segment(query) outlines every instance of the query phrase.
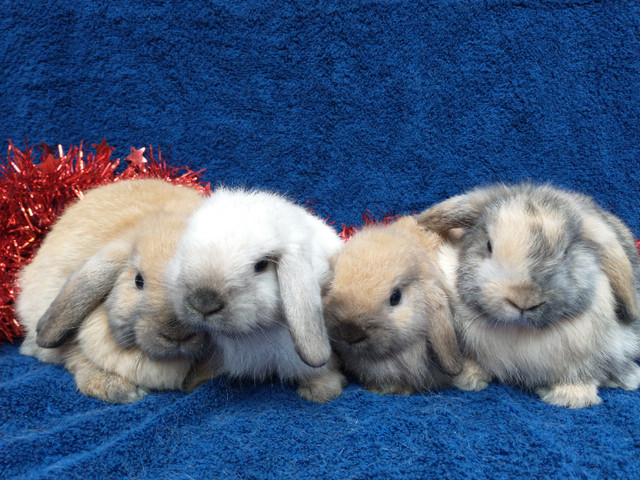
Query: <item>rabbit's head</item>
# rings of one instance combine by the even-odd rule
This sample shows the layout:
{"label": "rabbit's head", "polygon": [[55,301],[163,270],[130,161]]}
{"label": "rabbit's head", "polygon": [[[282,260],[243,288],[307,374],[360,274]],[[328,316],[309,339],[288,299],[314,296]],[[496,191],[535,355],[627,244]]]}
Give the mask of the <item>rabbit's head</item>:
{"label": "rabbit's head", "polygon": [[459,246],[459,265],[457,275],[457,287],[463,302],[477,312],[480,318],[492,323],[516,324],[537,328],[542,328],[586,312],[595,296],[596,280],[600,272],[605,273],[619,301],[619,316],[625,321],[636,316],[637,303],[632,262],[623,245],[624,239],[617,235],[606,215],[586,198],[550,187],[524,184],[512,187],[500,186],[481,189],[448,200],[422,213],[418,219],[425,228],[449,228],[464,227],[465,232]]}
{"label": "rabbit's head", "polygon": [[[180,356],[192,359],[207,355],[211,338],[207,331],[192,329],[177,321],[169,300],[169,291],[164,278],[164,271],[186,224],[185,215],[189,214],[182,205],[177,211],[160,207],[133,223],[130,228],[98,251],[73,272],[38,323],[36,340],[39,346],[49,348],[60,346],[81,327],[88,315],[100,305],[104,304],[108,314],[109,332],[119,347],[125,349],[138,348],[152,360],[165,360]],[[191,209],[196,208],[202,200],[195,192]]]}
{"label": "rabbit's head", "polygon": [[167,277],[175,310],[182,323],[196,329],[206,328],[214,333],[231,337],[244,335],[286,324],[298,354],[303,361],[312,366],[323,366],[330,358],[330,347],[322,314],[321,289],[330,277],[329,259],[341,246],[340,240],[331,228],[302,208],[275,194],[257,191],[233,190],[219,188],[192,217],[176,253],[169,266]]}
{"label": "rabbit's head", "polygon": [[437,250],[442,241],[437,234],[421,230],[413,217],[404,217],[389,226],[375,226],[366,228],[354,235],[334,261],[335,275],[324,297],[326,318],[332,340],[338,352],[374,359],[391,358],[419,341],[429,345],[442,369],[449,373],[458,373],[460,365],[449,292],[436,260]]}

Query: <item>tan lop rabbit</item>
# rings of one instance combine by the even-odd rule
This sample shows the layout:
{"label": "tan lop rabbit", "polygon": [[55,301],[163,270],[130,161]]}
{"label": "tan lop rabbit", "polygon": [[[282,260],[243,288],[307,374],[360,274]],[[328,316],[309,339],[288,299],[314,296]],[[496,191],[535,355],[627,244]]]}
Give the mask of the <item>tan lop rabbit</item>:
{"label": "tan lop rabbit", "polygon": [[334,260],[334,278],[324,296],[325,314],[333,346],[343,361],[345,370],[353,375],[371,391],[384,394],[410,394],[417,391],[435,390],[450,384],[452,377],[461,371],[461,360],[453,324],[453,311],[448,288],[443,274],[438,266],[438,252],[444,240],[438,235],[421,229],[413,217],[403,217],[388,226],[370,226],[356,233]]}
{"label": "tan lop rabbit", "polygon": [[150,390],[179,389],[195,360],[210,353],[211,343],[208,333],[195,331],[177,323],[168,300],[169,289],[164,279],[164,269],[186,225],[186,219],[202,202],[203,196],[196,190],[153,179],[121,181],[88,191],[81,200],[67,208],[48,234],[32,262],[22,270],[19,280],[20,293],[17,302],[17,313],[27,335],[19,351],[47,362],[63,363],[74,375],[79,390],[85,394],[108,401],[125,403],[140,399]]}
{"label": "tan lop rabbit", "polygon": [[598,206],[588,197],[549,186],[524,183],[512,186],[498,185],[478,189],[449,199],[426,210],[417,218],[420,224],[444,234],[451,228],[464,228],[464,235],[449,257],[443,256],[441,265],[448,274],[460,301],[454,317],[464,355],[468,356],[463,373],[455,381],[463,389],[483,389],[492,378],[536,390],[546,403],[578,409],[599,403],[598,386],[610,386],[633,390],[640,385],[640,368],[635,361],[640,354],[638,289],[640,273],[638,256],[631,232],[615,217]]}

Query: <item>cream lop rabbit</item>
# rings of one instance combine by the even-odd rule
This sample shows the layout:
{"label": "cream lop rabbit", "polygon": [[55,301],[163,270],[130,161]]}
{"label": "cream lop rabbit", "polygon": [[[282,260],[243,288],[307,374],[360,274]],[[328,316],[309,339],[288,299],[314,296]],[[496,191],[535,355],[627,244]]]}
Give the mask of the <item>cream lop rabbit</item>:
{"label": "cream lop rabbit", "polygon": [[74,375],[79,390],[85,394],[109,401],[126,403],[140,399],[150,390],[179,389],[196,359],[211,353],[210,334],[195,331],[177,323],[167,298],[168,290],[164,280],[164,269],[186,224],[186,217],[201,204],[203,197],[197,190],[170,184],[161,180],[125,180],[90,190],[79,201],[67,208],[48,234],[32,262],[22,270],[19,280],[20,291],[17,302],[18,317],[27,334],[20,351],[46,362],[63,363]]}

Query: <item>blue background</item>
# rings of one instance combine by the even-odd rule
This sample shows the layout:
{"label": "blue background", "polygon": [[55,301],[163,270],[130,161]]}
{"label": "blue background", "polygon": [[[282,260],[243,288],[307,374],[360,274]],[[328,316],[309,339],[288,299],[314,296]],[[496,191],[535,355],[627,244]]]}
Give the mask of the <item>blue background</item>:
{"label": "blue background", "polygon": [[[130,147],[160,147],[172,165],[205,168],[204,181],[274,189],[303,204],[310,200],[318,214],[340,224],[361,224],[361,213],[411,213],[472,187],[495,181],[548,181],[589,194],[640,234],[640,4],[631,1],[473,0],[422,2],[378,1],[192,1],[4,1],[0,1],[0,142],[61,144],[98,143],[104,136],[120,158],[128,156]],[[496,384],[477,394],[453,390],[407,397],[381,397],[350,385],[343,397],[324,406],[299,399],[290,385],[240,385],[217,379],[189,395],[178,392],[152,394],[135,405],[116,406],[81,396],[65,370],[18,355],[17,346],[0,345],[0,476],[7,478],[459,478],[511,478],[518,476],[589,478],[640,477],[640,393],[602,389],[603,404],[580,412],[546,406],[532,394]]]}

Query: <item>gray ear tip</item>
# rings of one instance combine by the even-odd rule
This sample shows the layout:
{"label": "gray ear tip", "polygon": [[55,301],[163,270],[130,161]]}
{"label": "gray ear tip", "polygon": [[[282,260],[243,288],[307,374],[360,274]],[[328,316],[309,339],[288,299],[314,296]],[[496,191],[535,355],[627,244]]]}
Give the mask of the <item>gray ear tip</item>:
{"label": "gray ear tip", "polygon": [[330,346],[327,345],[328,348],[324,348],[320,350],[313,352],[297,352],[303,362],[307,365],[313,368],[320,368],[326,365],[329,361],[331,357],[332,352]]}
{"label": "gray ear tip", "polygon": [[61,331],[53,327],[50,323],[50,316],[46,314],[40,319],[36,328],[36,344],[42,348],[56,348],[61,346],[73,332],[73,330],[69,331]]}
{"label": "gray ear tip", "polygon": [[49,338],[45,335],[38,334],[36,338],[36,342],[39,347],[44,348],[56,348],[60,346],[64,343],[65,338]]}
{"label": "gray ear tip", "polygon": [[456,376],[462,373],[463,367],[462,363],[457,359],[454,359],[449,366],[448,364],[446,368],[446,373],[451,376]]}

